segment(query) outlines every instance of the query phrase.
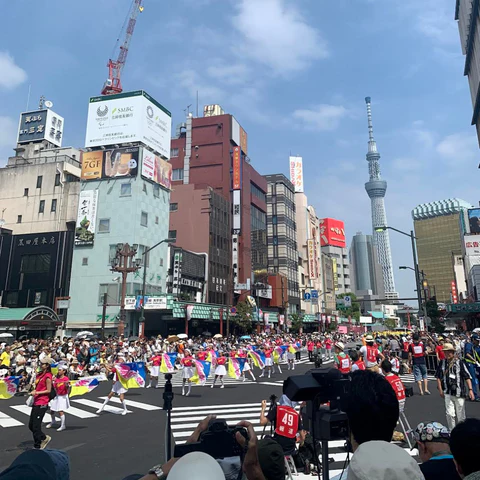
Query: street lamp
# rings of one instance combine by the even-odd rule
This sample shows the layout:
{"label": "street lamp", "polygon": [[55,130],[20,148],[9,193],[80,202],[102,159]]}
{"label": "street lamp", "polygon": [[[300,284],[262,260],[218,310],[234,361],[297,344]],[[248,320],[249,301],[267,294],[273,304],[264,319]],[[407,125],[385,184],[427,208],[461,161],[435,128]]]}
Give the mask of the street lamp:
{"label": "street lamp", "polygon": [[415,276],[417,294],[417,298],[419,310],[419,315],[423,313],[426,321],[427,314],[426,313],[426,305],[423,306],[423,312],[422,311],[422,302],[420,282],[420,277],[419,268],[417,260],[416,244],[415,243],[416,238],[412,229],[409,234],[405,232],[389,226],[383,226],[375,228],[375,232],[380,232],[385,231],[389,229],[406,236],[411,238],[411,242],[412,252]]}
{"label": "street lamp", "polygon": [[[144,337],[145,318],[145,313],[144,315],[145,308],[145,299],[146,281],[147,271],[146,258],[146,254],[148,253],[163,243],[173,243],[176,241],[172,239],[164,239],[159,242],[152,247],[145,249],[142,255],[143,259],[143,266],[144,270],[143,273],[142,296],[141,311],[141,315],[139,323],[139,337]],[[139,265],[140,267],[142,260],[138,259]]]}
{"label": "street lamp", "polygon": [[124,334],[125,324],[125,303],[127,279],[128,273],[136,272],[139,268],[138,261],[134,258],[138,249],[137,243],[131,246],[127,243],[123,244],[119,242],[116,246],[116,253],[111,262],[111,271],[121,273],[122,277],[121,305],[120,312],[120,321],[118,327],[118,334],[119,336]]}

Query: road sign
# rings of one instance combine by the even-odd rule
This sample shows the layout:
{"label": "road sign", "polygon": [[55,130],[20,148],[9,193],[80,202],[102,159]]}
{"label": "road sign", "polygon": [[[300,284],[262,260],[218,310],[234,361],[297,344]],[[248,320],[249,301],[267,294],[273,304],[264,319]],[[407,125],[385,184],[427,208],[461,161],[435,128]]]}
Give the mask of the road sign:
{"label": "road sign", "polygon": [[312,295],[309,293],[304,293],[304,301],[308,302],[311,301]]}
{"label": "road sign", "polygon": [[311,290],[311,298],[313,299],[317,299],[319,298],[319,294],[318,290]]}
{"label": "road sign", "polygon": [[343,298],[345,307],[351,307],[352,305],[352,301],[350,296],[344,296]]}

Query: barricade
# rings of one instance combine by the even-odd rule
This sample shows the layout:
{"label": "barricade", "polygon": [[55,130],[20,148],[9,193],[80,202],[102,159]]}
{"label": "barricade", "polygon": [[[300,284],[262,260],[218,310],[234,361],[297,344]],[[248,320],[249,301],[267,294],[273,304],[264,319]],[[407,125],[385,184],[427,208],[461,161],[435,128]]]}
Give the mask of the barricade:
{"label": "barricade", "polygon": [[436,354],[429,354],[425,357],[426,361],[427,372],[431,374],[435,374],[436,371],[438,366],[438,360]]}

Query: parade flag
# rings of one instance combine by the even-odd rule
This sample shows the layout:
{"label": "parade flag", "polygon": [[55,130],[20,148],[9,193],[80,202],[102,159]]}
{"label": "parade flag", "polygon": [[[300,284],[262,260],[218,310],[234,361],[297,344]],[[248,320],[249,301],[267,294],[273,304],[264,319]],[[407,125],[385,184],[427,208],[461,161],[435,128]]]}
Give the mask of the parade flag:
{"label": "parade flag", "polygon": [[78,396],[83,395],[92,391],[98,386],[102,378],[98,376],[93,376],[91,377],[85,377],[74,381],[70,381],[71,389],[68,397]]}
{"label": "parade flag", "polygon": [[297,350],[296,349],[293,345],[290,345],[288,348],[289,353],[296,353]]}
{"label": "parade flag", "polygon": [[118,379],[124,388],[130,389],[131,388],[145,388],[146,373],[145,364],[142,362],[132,362],[130,363],[123,363],[115,365],[115,369],[118,375]]}
{"label": "parade flag", "polygon": [[263,369],[265,365],[265,359],[264,355],[258,352],[256,352],[252,350],[253,351],[249,351],[248,355],[251,357],[255,366],[261,369]]}
{"label": "parade flag", "polygon": [[17,391],[18,386],[19,382],[22,377],[20,376],[9,376],[0,381],[0,399],[9,399],[13,397]]}
{"label": "parade flag", "polygon": [[53,376],[56,376],[58,373],[58,367],[59,363],[58,362],[56,363],[51,364],[51,372]]}
{"label": "parade flag", "polygon": [[194,375],[189,379],[194,383],[204,385],[209,374],[210,373],[211,363],[205,361],[195,360],[195,365],[196,371]]}
{"label": "parade flag", "polygon": [[177,353],[165,353],[163,354],[162,355],[162,361],[160,367],[160,372],[163,373],[173,373],[174,371],[174,365],[177,357]]}
{"label": "parade flag", "polygon": [[228,375],[232,378],[236,379],[240,378],[242,372],[245,364],[246,359],[244,358],[230,358],[229,360],[228,371]]}
{"label": "parade flag", "polygon": [[274,363],[278,364],[279,363],[282,351],[281,352],[281,348],[279,352],[278,347],[274,349],[273,355],[273,359]]}

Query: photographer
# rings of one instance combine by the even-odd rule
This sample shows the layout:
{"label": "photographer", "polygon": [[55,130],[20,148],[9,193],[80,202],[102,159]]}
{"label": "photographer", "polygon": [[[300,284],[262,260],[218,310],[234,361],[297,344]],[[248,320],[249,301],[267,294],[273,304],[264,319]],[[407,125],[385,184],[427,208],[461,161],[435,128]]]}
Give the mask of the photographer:
{"label": "photographer", "polygon": [[297,432],[299,435],[301,444],[305,438],[305,433],[301,424],[300,414],[295,409],[297,403],[290,400],[286,395],[282,395],[278,404],[273,406],[267,414],[265,415],[267,401],[263,399],[262,404],[260,418],[260,425],[265,426],[271,423],[274,429],[273,438],[282,448],[285,455],[290,455],[295,452]]}

